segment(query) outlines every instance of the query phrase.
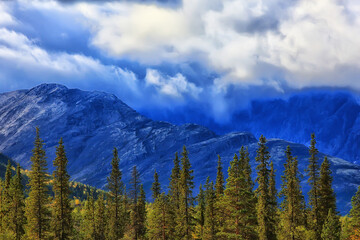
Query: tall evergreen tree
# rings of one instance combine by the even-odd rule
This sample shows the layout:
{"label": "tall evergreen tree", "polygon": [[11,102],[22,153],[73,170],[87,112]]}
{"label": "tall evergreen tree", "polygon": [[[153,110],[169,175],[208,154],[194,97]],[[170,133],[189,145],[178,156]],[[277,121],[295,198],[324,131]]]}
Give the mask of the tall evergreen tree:
{"label": "tall evergreen tree", "polygon": [[276,231],[277,227],[278,219],[277,213],[278,211],[277,198],[277,194],[275,178],[275,171],[273,163],[273,161],[271,161],[270,166],[269,185],[269,232],[268,239],[277,239]]}
{"label": "tall evergreen tree", "polygon": [[1,210],[2,212],[2,216],[3,216],[1,224],[4,232],[8,231],[11,224],[10,213],[12,203],[11,188],[10,189],[12,175],[11,170],[11,164],[9,159],[8,162],[6,169],[4,183],[3,195],[2,202],[2,206]]}
{"label": "tall evergreen tree", "polygon": [[340,240],[341,230],[341,226],[339,218],[332,208],[329,208],[328,214],[326,219],[325,220],[321,235],[322,239],[325,240]]}
{"label": "tall evergreen tree", "polygon": [[256,180],[258,184],[256,191],[257,199],[258,199],[256,208],[257,212],[258,230],[259,240],[270,240],[272,235],[271,228],[272,224],[270,220],[270,200],[271,202],[269,191],[269,174],[270,176],[269,163],[270,155],[267,149],[266,143],[266,139],[262,134],[259,140],[256,159],[256,162],[258,162],[258,166],[256,167],[257,171],[257,176]]}
{"label": "tall evergreen tree", "polygon": [[319,200],[320,197],[319,192],[319,167],[317,153],[318,155],[318,150],[316,147],[316,141],[314,132],[311,136],[311,141],[309,151],[310,156],[309,160],[309,164],[306,170],[308,177],[308,182],[311,188],[308,194],[309,196],[309,204],[311,208],[310,213],[310,220],[309,227],[314,231],[314,235],[315,239],[321,239],[321,230],[322,228],[320,219]]}
{"label": "tall evergreen tree", "polygon": [[152,185],[152,197],[154,200],[160,195],[161,191],[161,189],[159,181],[158,175],[155,169],[154,177],[154,181]]}
{"label": "tall evergreen tree", "polygon": [[132,172],[132,178],[130,182],[131,186],[131,190],[130,193],[132,202],[131,221],[131,232],[133,239],[137,240],[138,239],[142,239],[146,231],[144,223],[145,223],[146,210],[145,207],[145,195],[142,184],[141,185],[140,179],[140,175],[138,171],[137,170],[136,166],[134,166]]}
{"label": "tall evergreen tree", "polygon": [[109,190],[109,221],[109,227],[108,238],[116,240],[121,239],[124,235],[125,228],[125,224],[127,219],[127,215],[125,207],[125,199],[124,188],[122,180],[122,173],[119,167],[119,162],[120,160],[118,156],[118,152],[116,148],[114,148],[113,153],[113,157],[111,163],[112,168],[111,169],[110,175],[107,179],[108,183],[107,187]]}
{"label": "tall evergreen tree", "polygon": [[196,216],[195,215],[196,221],[196,226],[195,231],[196,239],[204,239],[204,233],[205,215],[205,203],[206,205],[205,198],[205,193],[201,184],[200,183],[199,192],[199,193],[197,197]]}
{"label": "tall evergreen tree", "polygon": [[90,194],[87,195],[87,199],[85,203],[84,212],[84,218],[82,226],[83,235],[85,240],[94,240],[96,237],[96,233],[95,214],[95,207],[94,192],[95,191],[91,190]]}
{"label": "tall evergreen tree", "polygon": [[330,209],[335,215],[336,213],[336,199],[334,191],[332,187],[332,172],[330,168],[330,164],[328,158],[325,156],[323,163],[322,163],[320,168],[319,187],[319,199],[318,203],[319,207],[319,223],[322,227],[327,218]]}
{"label": "tall evergreen tree", "polygon": [[304,213],[305,209],[304,208],[305,203],[304,201],[304,197],[301,190],[298,167],[298,163],[297,158],[292,156],[290,146],[287,146],[286,152],[286,162],[284,165],[285,170],[282,178],[282,182],[280,194],[283,200],[281,204],[281,212],[280,216],[282,224],[282,238],[292,240],[299,239],[299,240],[304,238],[299,231],[300,226],[303,226],[305,222]]}
{"label": "tall evergreen tree", "polygon": [[174,166],[171,173],[169,187],[169,199],[171,204],[173,205],[174,211],[176,211],[179,209],[180,201],[180,187],[179,189],[180,173],[181,170],[180,165],[180,161],[178,157],[178,153],[176,151],[174,161]]}
{"label": "tall evergreen tree", "polygon": [[351,223],[353,231],[353,235],[355,235],[355,230],[358,229],[359,231],[360,227],[360,185],[355,195],[352,197],[351,201],[352,207],[350,211],[351,221]]}
{"label": "tall evergreen tree", "polygon": [[216,194],[218,198],[224,194],[224,186],[225,182],[224,180],[222,164],[220,155],[218,155],[217,169],[217,173],[215,186]]}
{"label": "tall evergreen tree", "polygon": [[213,182],[210,182],[210,180],[208,176],[205,187],[205,212],[204,233],[204,239],[211,240],[215,240],[218,229],[216,218],[217,218],[216,211],[216,191],[215,191]]}
{"label": "tall evergreen tree", "polygon": [[94,240],[104,240],[106,236],[107,222],[107,218],[105,204],[104,195],[102,194],[100,194],[98,198],[94,204],[95,211],[94,214],[94,225],[95,231],[94,236]]}
{"label": "tall evergreen tree", "polygon": [[183,149],[181,161],[181,167],[179,183],[180,195],[180,203],[179,210],[180,214],[178,216],[177,227],[178,233],[182,238],[187,240],[192,239],[193,223],[193,209],[194,199],[192,195],[193,190],[194,186],[193,178],[194,178],[193,174],[193,170],[191,170],[191,166],[190,161],[188,157],[188,151],[184,145]]}
{"label": "tall evergreen tree", "polygon": [[256,228],[256,222],[255,199],[251,188],[252,184],[249,187],[248,180],[244,167],[246,166],[247,158],[247,154],[243,146],[240,151],[240,160],[236,153],[234,156],[233,161],[230,162],[230,166],[228,172],[228,176],[227,183],[223,198],[221,200],[221,207],[224,211],[224,223],[219,232],[218,235],[221,239],[257,239]]}
{"label": "tall evergreen tree", "polygon": [[174,232],[174,219],[172,210],[167,196],[162,192],[155,200],[152,206],[149,211],[148,216],[148,227],[149,225],[148,235],[150,240],[157,240],[161,239],[164,240],[168,240],[175,239]]}
{"label": "tall evergreen tree", "polygon": [[56,157],[53,163],[55,169],[53,173],[53,183],[52,181],[54,195],[52,223],[52,228],[54,235],[54,239],[62,240],[71,239],[71,235],[73,231],[71,213],[72,215],[72,208],[70,202],[70,194],[69,181],[70,177],[67,171],[67,164],[68,162],[65,151],[62,138],[59,140],[59,145],[56,149]]}
{"label": "tall evergreen tree", "polygon": [[22,182],[22,178],[20,170],[20,166],[21,165],[17,164],[16,175],[12,178],[10,186],[11,200],[11,205],[9,210],[10,212],[9,216],[10,222],[9,228],[12,233],[12,234],[16,240],[20,240],[25,232],[24,230],[24,226],[26,221],[25,216],[25,209],[24,211],[25,205],[25,197]]}
{"label": "tall evergreen tree", "polygon": [[32,164],[31,169],[29,176],[29,196],[26,201],[26,215],[27,219],[26,232],[27,237],[34,240],[45,239],[47,238],[50,224],[49,197],[48,193],[49,191],[47,183],[48,182],[47,169],[47,165],[45,153],[43,146],[44,145],[43,141],[40,137],[39,130],[40,129],[36,128],[36,135],[33,152],[31,159]]}

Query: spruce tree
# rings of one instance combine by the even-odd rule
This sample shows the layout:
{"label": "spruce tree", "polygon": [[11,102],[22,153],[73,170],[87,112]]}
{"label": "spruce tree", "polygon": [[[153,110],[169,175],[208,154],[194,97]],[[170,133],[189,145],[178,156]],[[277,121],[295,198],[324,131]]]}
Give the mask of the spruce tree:
{"label": "spruce tree", "polygon": [[222,164],[220,155],[218,155],[217,169],[217,173],[215,186],[216,194],[218,198],[223,195],[224,191],[224,184],[225,184],[224,180]]}
{"label": "spruce tree", "polygon": [[320,168],[319,187],[319,199],[318,203],[319,207],[319,223],[322,227],[327,218],[330,209],[335,215],[336,211],[336,199],[334,191],[332,187],[332,172],[330,168],[330,164],[327,157],[325,156],[323,163],[322,163]]}
{"label": "spruce tree", "polygon": [[27,219],[26,232],[27,237],[34,240],[47,239],[48,235],[49,228],[50,222],[49,199],[49,191],[47,183],[48,182],[47,169],[47,165],[45,153],[43,146],[44,145],[43,141],[40,137],[39,130],[40,129],[36,128],[36,135],[33,152],[31,159],[32,164],[31,169],[29,176],[29,196],[26,200],[26,210],[25,210]]}
{"label": "spruce tree", "polygon": [[180,161],[178,157],[178,153],[176,151],[174,161],[174,166],[171,173],[169,187],[169,199],[174,211],[178,211],[180,204],[180,187],[179,189],[180,173],[181,169],[180,168]]}
{"label": "spruce tree", "polygon": [[8,162],[6,169],[4,183],[3,194],[2,203],[2,207],[1,209],[3,218],[1,223],[4,232],[8,232],[11,224],[11,220],[10,213],[12,203],[11,188],[10,189],[12,175],[11,170],[11,164],[9,159]]}
{"label": "spruce tree", "polygon": [[126,219],[127,219],[127,215],[125,207],[125,199],[124,188],[122,180],[122,173],[119,167],[119,161],[118,152],[116,148],[114,148],[113,153],[113,157],[111,163],[112,168],[111,169],[110,175],[107,179],[108,183],[107,187],[109,190],[109,227],[108,238],[116,240],[121,239],[124,235]]}
{"label": "spruce tree", "polygon": [[154,200],[160,195],[161,191],[161,189],[159,181],[158,175],[155,169],[154,177],[154,181],[152,185],[152,197]]}
{"label": "spruce tree", "polygon": [[96,233],[95,214],[95,209],[94,192],[95,191],[91,190],[90,194],[87,195],[87,199],[85,203],[84,212],[84,218],[82,226],[83,235],[85,240],[94,240],[96,237]]}
{"label": "spruce tree", "polygon": [[316,141],[314,132],[311,136],[311,141],[309,151],[310,156],[309,160],[309,164],[306,170],[308,177],[308,182],[311,188],[308,194],[309,195],[310,215],[310,221],[309,225],[312,230],[314,234],[315,239],[320,239],[321,235],[321,230],[322,228],[320,219],[319,200],[320,197],[319,192],[319,171],[318,156],[317,158],[318,151],[316,147]]}
{"label": "spruce tree", "polygon": [[178,233],[182,238],[187,240],[192,239],[193,223],[193,206],[194,200],[192,195],[192,191],[194,187],[193,177],[193,170],[191,170],[191,166],[190,161],[188,157],[188,151],[184,145],[183,149],[181,161],[181,167],[179,183],[180,194],[180,198],[179,215],[177,215],[178,219],[178,224],[176,229]]}
{"label": "spruce tree", "polygon": [[285,170],[282,179],[282,183],[281,187],[280,196],[283,200],[281,204],[281,211],[280,216],[282,224],[281,234],[283,239],[288,239],[292,240],[299,239],[299,240],[304,238],[299,231],[300,226],[303,226],[305,222],[304,213],[305,209],[304,208],[305,203],[304,201],[304,197],[301,190],[297,158],[292,156],[290,146],[287,146],[286,152],[286,162],[284,165]]}
{"label": "spruce tree", "polygon": [[353,235],[355,235],[355,231],[356,229],[360,229],[360,185],[355,195],[352,197],[351,202],[352,207],[350,211],[351,220],[351,224],[353,229]]}
{"label": "spruce tree", "polygon": [[70,194],[69,181],[70,177],[67,171],[67,164],[68,162],[65,151],[62,138],[59,140],[59,145],[56,149],[56,157],[53,163],[55,169],[53,173],[53,183],[52,181],[54,196],[53,207],[52,226],[52,230],[54,234],[54,239],[62,240],[71,239],[71,235],[73,230],[72,223],[72,208],[70,202]]}
{"label": "spruce tree", "polygon": [[173,213],[171,209],[168,197],[162,192],[155,200],[150,209],[148,215],[148,224],[149,228],[148,231],[148,235],[150,240],[156,240],[160,239],[165,240],[175,239],[174,232],[174,220]]}
{"label": "spruce tree", "polygon": [[205,209],[206,205],[205,198],[205,193],[201,184],[200,183],[199,192],[199,193],[197,197],[196,216],[195,215],[196,221],[195,233],[196,239],[204,239],[204,233],[205,215]]}
{"label": "spruce tree", "polygon": [[100,194],[97,200],[96,200],[94,208],[95,208],[94,217],[94,224],[95,232],[94,236],[95,236],[94,240],[104,240],[106,236],[107,222],[106,210],[105,205],[104,195],[102,194]]}
{"label": "spruce tree", "polygon": [[275,178],[275,171],[273,163],[273,161],[271,161],[270,166],[269,185],[269,234],[268,239],[277,239],[276,232],[278,220],[277,212],[278,212],[277,198],[277,194]]}
{"label": "spruce tree", "polygon": [[243,146],[240,151],[240,160],[236,153],[234,156],[233,161],[230,162],[230,166],[228,172],[227,184],[225,189],[224,196],[221,200],[220,204],[224,212],[224,223],[222,226],[218,235],[221,239],[252,239],[257,238],[256,229],[256,221],[255,198],[251,188],[252,184],[248,184],[245,168],[248,156]]}
{"label": "spruce tree", "polygon": [[258,199],[256,207],[257,212],[258,230],[259,240],[270,240],[273,233],[271,232],[272,224],[270,220],[270,204],[269,181],[270,170],[268,169],[269,163],[270,155],[267,149],[266,143],[266,139],[262,134],[259,140],[256,159],[256,162],[258,162],[258,166],[256,167],[257,171],[257,176],[256,181],[258,184],[256,191],[257,199]]}
{"label": "spruce tree", "polygon": [[143,185],[140,182],[140,175],[138,171],[137,170],[136,166],[134,166],[132,172],[132,178],[130,182],[131,186],[131,191],[130,193],[132,202],[131,221],[131,232],[133,239],[142,239],[146,231],[145,224],[146,211],[145,204],[145,194],[143,189]]}
{"label": "spruce tree", "polygon": [[215,206],[216,202],[216,191],[215,191],[213,182],[210,182],[210,180],[208,176],[205,187],[205,210],[204,235],[204,239],[211,240],[215,240],[218,229],[216,218],[216,210]]}
{"label": "spruce tree", "polygon": [[16,240],[20,240],[24,234],[25,233],[24,228],[24,227],[26,220],[24,207],[25,209],[25,197],[22,182],[22,178],[20,170],[20,166],[21,165],[17,164],[16,175],[12,178],[10,186],[11,197],[12,203],[11,201],[11,206],[9,210],[10,212],[9,217],[10,215],[10,223],[9,228],[12,233],[12,234]]}
{"label": "spruce tree", "polygon": [[321,236],[323,240],[340,240],[341,230],[341,226],[339,218],[336,214],[332,208],[329,208],[328,214],[326,219],[325,220],[322,231]]}

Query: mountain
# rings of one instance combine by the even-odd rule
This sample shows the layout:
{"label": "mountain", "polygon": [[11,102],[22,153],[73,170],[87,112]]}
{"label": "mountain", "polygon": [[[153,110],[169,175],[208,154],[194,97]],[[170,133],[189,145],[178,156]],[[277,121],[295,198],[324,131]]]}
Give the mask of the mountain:
{"label": "mountain", "polygon": [[[113,95],[97,91],[91,92],[74,89],[69,89],[64,86],[55,84],[43,84],[29,90],[22,90],[0,94],[0,151],[7,155],[25,167],[29,168],[35,134],[35,127],[39,125],[41,136],[44,140],[49,164],[49,170],[52,170],[51,163],[55,156],[55,147],[60,138],[63,138],[69,162],[69,172],[74,180],[99,187],[104,187],[106,183],[106,178],[109,173],[113,147],[118,147],[120,159],[120,166],[123,172],[125,183],[129,178],[132,165],[137,165],[147,192],[150,196],[150,187],[154,170],[158,171],[162,185],[167,186],[175,151],[181,152],[183,145],[186,145],[195,176],[195,182],[197,187],[209,176],[214,180],[216,172],[217,154],[223,158],[225,173],[234,154],[243,146],[248,146],[253,168],[257,145],[257,139],[250,132],[240,132],[218,135],[212,131],[202,126],[194,124],[174,125],[166,122],[154,121],[139,114]],[[360,183],[360,166],[338,158],[329,156],[332,166],[334,178],[334,188],[337,193],[339,207],[342,212],[348,211],[351,197]],[[279,139],[269,139],[268,146],[277,171],[277,185],[279,186],[285,158],[285,150],[287,145],[291,146],[294,155],[299,157],[300,171],[307,166],[308,150],[306,146]],[[308,191],[305,177],[303,181],[304,193]],[[319,156],[320,162],[325,155],[320,152]]]}
{"label": "mountain", "polygon": [[305,144],[309,144],[309,137],[312,132],[315,132],[319,149],[324,152],[347,160],[351,162],[360,164],[360,105],[357,97],[349,92],[341,91],[310,91],[294,95],[286,99],[256,100],[251,102],[248,108],[237,112],[233,117],[232,126],[227,127],[232,130],[237,129],[253,132],[257,137],[261,134],[271,137],[285,139],[295,142]]}

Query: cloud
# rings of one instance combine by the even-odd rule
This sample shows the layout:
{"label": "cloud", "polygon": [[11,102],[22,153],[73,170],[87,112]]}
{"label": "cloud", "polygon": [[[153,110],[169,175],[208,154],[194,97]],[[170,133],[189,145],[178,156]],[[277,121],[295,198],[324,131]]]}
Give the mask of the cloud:
{"label": "cloud", "polygon": [[[217,0],[183,0],[181,7],[167,8],[157,5],[122,2],[110,3],[101,6],[94,4],[80,4],[78,9],[89,21],[93,35],[91,43],[114,58],[129,58],[142,63],[155,65],[171,62],[175,64],[181,62],[198,61],[219,73],[226,84],[253,85],[265,85],[274,83],[273,79],[280,76],[285,80],[277,87],[284,90],[284,85],[296,88],[319,86],[353,87],[360,90],[360,83],[347,79],[348,75],[342,76],[343,69],[359,69],[358,60],[360,54],[358,41],[360,28],[359,5],[355,0],[342,1],[332,0],[315,1],[307,0],[288,1],[272,0],[265,1]],[[264,72],[257,72],[262,65],[272,65],[274,75]]]}
{"label": "cloud", "polygon": [[193,83],[187,81],[183,75],[179,73],[172,77],[168,76],[163,76],[159,71],[152,69],[147,69],[146,75],[145,79],[146,85],[155,87],[161,92],[172,97],[177,98],[182,98],[183,94],[187,94],[192,95],[196,99],[202,91],[202,89],[198,87]]}

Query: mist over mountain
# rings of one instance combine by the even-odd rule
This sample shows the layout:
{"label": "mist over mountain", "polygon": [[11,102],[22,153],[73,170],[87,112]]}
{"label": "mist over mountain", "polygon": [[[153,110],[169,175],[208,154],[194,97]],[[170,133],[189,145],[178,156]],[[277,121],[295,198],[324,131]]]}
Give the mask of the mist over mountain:
{"label": "mist over mountain", "polygon": [[[130,171],[133,165],[137,165],[146,190],[149,195],[154,169],[158,171],[162,186],[167,185],[175,152],[181,152],[183,145],[187,146],[191,163],[194,170],[196,187],[209,176],[214,180],[216,172],[217,153],[223,158],[225,176],[230,161],[242,146],[248,146],[255,177],[255,160],[257,140],[251,132],[235,132],[223,135],[219,135],[205,127],[194,124],[175,125],[165,122],[151,120],[132,109],[114,95],[95,91],[91,92],[74,89],[69,89],[64,86],[55,84],[43,84],[28,90],[21,90],[0,94],[0,151],[25,167],[29,168],[35,134],[35,127],[39,125],[41,137],[45,140],[49,169],[52,170],[52,162],[55,156],[55,147],[60,138],[63,138],[69,162],[69,172],[73,180],[104,188],[109,173],[113,147],[117,147],[119,151],[120,163],[125,183],[129,179]],[[357,104],[345,95],[341,97],[334,97],[331,109],[328,105],[332,98],[325,98],[326,102],[311,111],[306,108],[306,104],[321,103],[324,98],[293,98],[288,101],[278,100],[263,103],[254,102],[250,111],[239,114],[237,124],[256,134],[264,133],[265,137],[274,137],[276,133],[291,142],[280,139],[269,139],[268,146],[277,171],[277,185],[280,187],[286,146],[290,144],[294,155],[299,157],[299,168],[302,172],[307,166],[308,151],[307,146],[293,142],[305,142],[309,141],[312,130],[309,126],[323,127],[318,132],[321,150],[325,146],[322,142],[327,136],[332,146],[342,143],[347,144],[352,142],[350,138],[344,141],[340,138],[342,131],[356,125],[358,108],[354,108],[352,116],[349,112]],[[338,206],[343,213],[349,209],[350,200],[360,182],[360,166],[336,157],[329,156],[334,176],[334,188],[337,194]],[[303,183],[303,191],[307,194],[308,188],[305,177]],[[329,117],[320,124],[315,120],[327,115]],[[346,150],[340,151],[341,144],[336,153],[345,154]],[[356,130],[354,126],[352,136],[356,139]],[[335,147],[328,147],[324,150],[334,151]],[[319,153],[319,163],[325,155]],[[300,107],[292,109],[293,104]],[[323,123],[332,124],[330,128]],[[289,137],[296,130],[295,136]],[[348,124],[342,125],[343,120]],[[299,111],[301,106],[305,108]],[[285,122],[286,117],[289,121]]]}

